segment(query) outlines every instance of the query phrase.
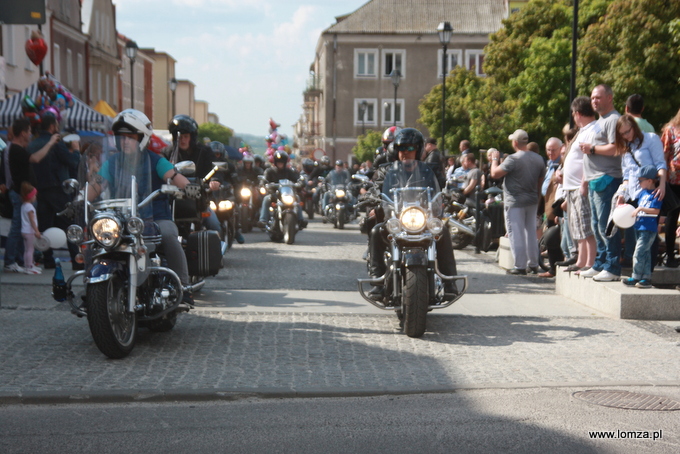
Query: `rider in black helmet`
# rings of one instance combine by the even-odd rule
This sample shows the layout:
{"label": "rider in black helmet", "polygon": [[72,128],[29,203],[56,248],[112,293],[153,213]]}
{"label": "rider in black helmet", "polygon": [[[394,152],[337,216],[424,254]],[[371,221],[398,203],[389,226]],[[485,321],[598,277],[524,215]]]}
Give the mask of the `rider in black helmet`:
{"label": "rider in black helmet", "polygon": [[[264,174],[267,183],[277,183],[281,180],[289,180],[293,182],[297,182],[299,178],[299,174],[294,170],[287,166],[289,159],[289,155],[284,151],[276,151],[273,157],[274,165],[266,170]],[[258,227],[264,228],[268,222],[270,213],[269,209],[271,202],[271,197],[268,193],[263,199]],[[300,230],[307,226],[307,222],[303,217],[301,207],[299,203],[297,209],[298,221]]]}

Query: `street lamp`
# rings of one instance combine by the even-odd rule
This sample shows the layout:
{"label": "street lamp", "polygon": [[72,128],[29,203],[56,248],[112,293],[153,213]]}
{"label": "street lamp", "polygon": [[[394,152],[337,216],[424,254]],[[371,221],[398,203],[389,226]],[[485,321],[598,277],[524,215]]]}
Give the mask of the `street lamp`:
{"label": "street lamp", "polygon": [[365,114],[368,104],[366,100],[363,100],[359,106],[359,114],[361,118],[362,124],[362,135],[366,134],[365,133]]}
{"label": "street lamp", "polygon": [[135,41],[131,40],[127,41],[125,49],[127,57],[130,59],[131,83],[131,108],[134,108],[134,66],[135,60],[137,55],[138,47]]}
{"label": "street lamp", "polygon": [[174,119],[176,106],[175,101],[175,94],[178,83],[176,78],[174,77],[170,79],[169,83],[169,87],[171,91],[172,95],[172,116]]}
{"label": "street lamp", "polygon": [[393,117],[394,119],[393,126],[396,126],[396,122],[397,122],[396,118],[397,102],[397,92],[399,85],[401,77],[400,71],[396,69],[393,69],[390,74],[390,77],[394,86],[394,96]]}
{"label": "street lamp", "polygon": [[450,22],[444,21],[446,22],[441,22],[437,28],[440,42],[443,46],[442,63],[442,151],[445,152],[445,107],[446,89],[445,85],[447,70],[447,47],[450,41],[453,31]]}

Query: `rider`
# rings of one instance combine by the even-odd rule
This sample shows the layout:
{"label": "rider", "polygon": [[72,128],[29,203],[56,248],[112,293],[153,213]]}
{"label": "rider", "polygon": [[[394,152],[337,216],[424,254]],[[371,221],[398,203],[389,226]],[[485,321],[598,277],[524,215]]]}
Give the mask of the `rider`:
{"label": "rider", "polygon": [[[216,171],[209,184],[212,192],[218,192],[222,187],[233,194],[237,181],[235,165],[230,161],[223,144],[218,141],[211,141],[208,145],[212,151],[215,162],[224,162],[227,168]],[[238,205],[235,205],[234,210],[236,222],[236,228],[234,237],[239,244],[242,244],[246,241],[241,232],[240,223],[240,214],[238,210]]]}
{"label": "rider", "polygon": [[383,146],[376,149],[376,157],[373,163],[373,167],[376,169],[381,165],[387,163],[389,159],[388,154],[388,148],[390,144],[394,141],[396,134],[402,129],[397,126],[391,126],[385,130],[383,134],[382,139]]}
{"label": "rider", "polygon": [[[337,185],[345,185],[346,193],[350,199],[350,205],[352,205],[352,196],[349,190],[350,176],[348,171],[344,167],[344,162],[338,159],[335,163],[335,168],[327,175],[326,182],[327,183],[332,186]],[[327,191],[324,195],[322,206],[322,213],[325,213],[326,207],[332,196],[331,192]]]}
{"label": "rider", "polygon": [[[398,161],[390,165],[382,187],[382,193],[391,198],[390,189],[404,187],[430,187],[434,189],[435,193],[439,193],[439,187],[435,174],[428,165],[420,161],[424,142],[422,134],[414,128],[404,128],[397,133],[394,142],[394,148],[398,156]],[[372,278],[378,278],[384,275],[386,271],[384,257],[387,246],[386,238],[387,234],[384,223],[378,223],[371,231],[369,237],[370,262],[369,273]],[[436,245],[438,266],[443,274],[452,276],[457,274],[451,239],[448,229],[444,229]],[[444,290],[447,295],[452,295],[458,293],[454,281],[445,281]],[[369,294],[378,297],[383,296],[384,286],[377,286],[370,289]],[[418,181],[411,181],[415,173],[421,177]],[[405,180],[404,175],[411,177]]]}
{"label": "rider", "polygon": [[[173,144],[167,147],[162,151],[162,155],[173,164],[183,161],[191,161],[195,163],[196,169],[195,173],[197,180],[205,177],[213,169],[213,154],[211,149],[205,145],[199,144],[197,138],[198,130],[198,126],[195,120],[187,115],[180,114],[173,117],[168,127],[169,130],[172,135]],[[220,223],[215,213],[209,207],[208,210],[211,216],[204,218],[203,224],[209,230],[221,231]],[[218,190],[220,185],[219,181],[211,181],[209,185],[211,191]]]}
{"label": "rider", "polygon": [[[276,151],[273,156],[274,165],[265,171],[264,176],[268,183],[277,183],[281,180],[289,180],[293,182],[298,182],[299,176],[296,171],[287,166],[289,158],[288,154],[284,151]],[[269,208],[271,204],[271,195],[267,194],[263,199],[258,227],[265,228],[269,220],[270,213]],[[297,210],[299,229],[301,230],[307,226],[307,221],[303,218],[301,205],[298,203]]]}
{"label": "rider", "polygon": [[[318,163],[319,165],[311,172],[310,179],[317,181],[319,177],[325,178],[329,174],[332,169],[331,164],[330,166],[331,161],[328,156],[324,155]],[[321,190],[322,186],[320,183],[319,186],[315,192],[313,198],[314,206],[318,207],[320,199],[320,196],[323,191]]]}
{"label": "rider", "polygon": [[[92,191],[87,194],[90,201],[96,199],[108,185],[113,195],[116,191],[116,185],[123,186],[123,182],[130,179],[130,167],[125,165],[126,161],[135,163],[134,173],[138,175],[140,191],[144,191],[143,182],[149,178],[144,177],[148,172],[151,176],[150,190],[160,189],[167,181],[183,190],[189,182],[187,178],[175,171],[173,164],[163,157],[149,150],[147,146],[153,132],[150,120],[140,111],[133,109],[125,109],[113,119],[112,130],[116,138],[118,153],[113,154],[101,167],[90,183]],[[153,200],[151,210],[139,214],[147,220],[153,220],[161,230],[161,243],[170,269],[176,272],[184,286],[189,285],[188,267],[185,254],[178,239],[179,233],[176,225],[172,220],[172,211],[168,198],[162,194]],[[184,292],[183,302],[193,306],[193,300],[190,294]]]}

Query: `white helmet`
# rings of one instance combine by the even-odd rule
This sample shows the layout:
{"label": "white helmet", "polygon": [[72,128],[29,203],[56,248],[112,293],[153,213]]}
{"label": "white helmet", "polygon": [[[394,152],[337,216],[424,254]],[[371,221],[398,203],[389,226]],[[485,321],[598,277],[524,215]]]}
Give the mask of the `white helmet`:
{"label": "white helmet", "polygon": [[125,133],[137,134],[142,136],[139,141],[139,150],[143,151],[146,147],[150,139],[153,132],[151,122],[145,114],[135,109],[126,109],[119,113],[113,120],[112,129],[114,134]]}

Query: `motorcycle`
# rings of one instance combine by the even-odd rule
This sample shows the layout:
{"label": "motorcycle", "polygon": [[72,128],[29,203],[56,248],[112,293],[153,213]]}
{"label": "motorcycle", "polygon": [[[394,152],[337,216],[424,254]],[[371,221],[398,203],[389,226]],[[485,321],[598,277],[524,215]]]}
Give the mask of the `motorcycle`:
{"label": "motorcycle", "polygon": [[349,197],[346,186],[343,184],[334,184],[336,185],[331,185],[329,191],[331,195],[329,200],[326,206],[324,215],[326,220],[333,223],[334,228],[343,229],[345,224],[351,221],[353,214],[353,210],[351,206]]}
{"label": "motorcycle", "polygon": [[314,197],[314,193],[316,189],[316,184],[318,180],[309,178],[307,174],[303,173],[300,177],[300,182],[302,185],[300,193],[300,197],[303,204],[303,209],[307,214],[309,219],[312,220],[314,217],[315,212]]}
{"label": "motorcycle", "polygon": [[[164,256],[160,250],[161,236],[157,223],[142,220],[147,217],[153,201],[162,196],[182,197],[186,194],[197,197],[200,189],[190,185],[183,191],[169,184],[147,194],[140,186],[146,185],[144,179],[130,176],[128,181],[117,181],[117,191],[103,191],[97,201],[87,202],[92,188],[88,183],[67,209],[75,222],[67,230],[67,239],[78,246],[81,252],[75,259],[84,265],[84,270],[76,272],[65,282],[56,275],[62,271],[57,268],[53,282],[53,297],[58,301],[67,300],[76,316],[87,318],[92,337],[100,351],[110,358],[117,359],[127,356],[135,346],[138,327],[142,326],[159,333],[174,329],[178,313],[192,309],[182,299],[184,291],[191,290],[183,287],[178,275],[164,264]],[[71,284],[78,278],[83,278],[84,290],[79,299],[82,303],[78,304]]]}
{"label": "motorcycle", "polygon": [[238,213],[232,186],[227,183],[222,185],[219,190],[210,192],[209,199],[209,205],[211,209],[216,215],[220,223],[221,229],[221,240],[225,243],[227,248],[231,248],[233,244],[236,235],[238,220]]}
{"label": "motorcycle", "polygon": [[238,200],[240,208],[240,214],[241,228],[243,233],[247,233],[251,231],[259,216],[260,203],[259,192],[256,192],[255,184],[249,180],[242,181],[242,183],[238,192]]}
{"label": "motorcycle", "polygon": [[[444,222],[439,218],[443,201],[441,193],[433,194],[433,189],[428,187],[407,187],[392,189],[393,199],[384,194],[380,194],[381,200],[367,200],[361,203],[382,202],[387,205],[385,227],[387,231],[388,246],[384,256],[386,273],[378,278],[358,279],[358,288],[362,297],[371,304],[381,309],[395,311],[403,327],[404,332],[410,337],[420,337],[425,333],[427,312],[433,309],[440,309],[448,307],[462,297],[467,289],[467,276],[447,276],[440,272],[438,265],[436,243],[445,227]],[[384,297],[380,299],[369,298],[364,289],[365,285],[384,286]],[[454,295],[444,293],[444,281],[463,281],[463,288]],[[408,181],[408,176],[401,165],[401,170],[405,175],[403,181]]]}
{"label": "motorcycle", "polygon": [[[448,196],[444,199],[448,200],[445,211],[448,215],[445,219],[451,235],[453,248],[458,250],[463,249],[475,241],[483,251],[487,252],[493,244],[497,243],[499,238],[505,234],[502,209],[502,190],[493,186],[483,192],[487,198],[482,206],[479,215],[480,226],[477,225],[478,217],[476,208],[462,202],[461,191],[457,189],[446,189]],[[498,214],[501,216],[499,221]]]}
{"label": "motorcycle", "polygon": [[[267,183],[265,186],[271,196],[269,209],[270,215],[265,230],[268,234],[272,242],[283,242],[293,245],[298,228],[298,218],[297,211],[299,204],[295,191],[298,185],[289,180],[284,179],[276,183]],[[265,182],[264,177],[261,177]]]}

